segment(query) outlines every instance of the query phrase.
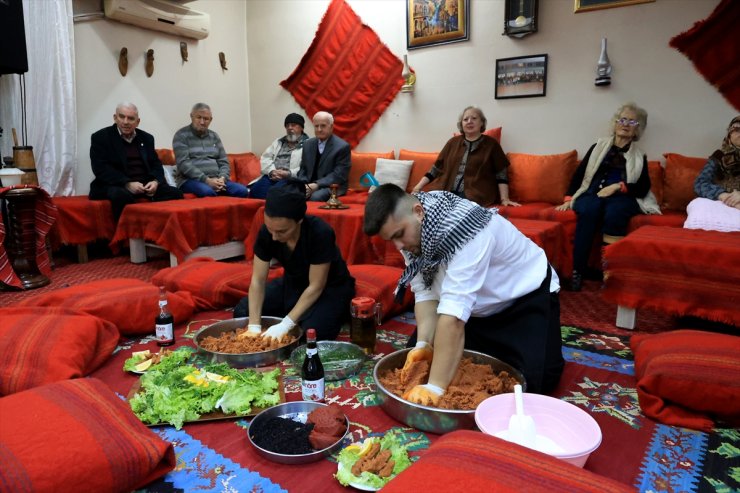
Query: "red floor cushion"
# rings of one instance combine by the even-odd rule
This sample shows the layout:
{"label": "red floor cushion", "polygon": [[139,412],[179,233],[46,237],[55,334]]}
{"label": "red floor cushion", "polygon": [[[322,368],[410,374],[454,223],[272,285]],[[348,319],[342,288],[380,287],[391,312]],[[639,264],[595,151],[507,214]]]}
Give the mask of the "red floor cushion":
{"label": "red floor cushion", "polygon": [[356,279],[356,296],[373,298],[382,305],[382,318],[385,320],[410,308],[413,303],[413,295],[410,289],[406,290],[405,296],[402,304],[394,304],[394,292],[403,271],[401,268],[383,265],[355,264],[348,267],[351,274]]}
{"label": "red floor cushion", "polygon": [[[119,340],[119,332],[113,324],[85,313],[60,307],[36,308],[9,307],[0,310],[0,395],[6,395],[25,390],[52,382],[85,376],[97,368],[112,354]],[[0,421],[7,419],[0,414]]]}
{"label": "red floor cushion", "polygon": [[[114,278],[112,279],[100,280],[61,289],[37,295],[20,302],[18,306],[38,307],[61,306],[82,311],[109,321],[116,325],[123,335],[142,335],[154,332],[154,321],[159,311],[158,305],[159,293],[158,287],[138,279]],[[176,323],[186,321],[192,316],[196,302],[188,291],[168,292],[168,305]]]}
{"label": "red floor cushion", "polygon": [[90,378],[65,381],[50,384],[0,399],[0,448],[3,464],[0,468],[0,490],[20,492],[128,492],[143,486],[173,469],[176,462],[172,444],[164,441],[139,421],[126,404],[100,380]]}
{"label": "red floor cushion", "polygon": [[[171,292],[184,291],[191,293],[199,310],[212,310],[233,307],[248,293],[252,275],[252,264],[219,262],[207,257],[195,257],[174,267],[162,269],[152,277],[151,281],[153,285],[164,286],[166,290]],[[282,276],[283,268],[277,268],[269,270],[268,279],[272,279]]]}
{"label": "red floor cushion", "polygon": [[740,426],[740,337],[736,336],[692,330],[678,330],[659,334],[634,335],[630,341],[635,360],[635,373],[639,403],[645,415],[662,423],[674,426],[680,426],[709,432],[714,426],[716,420],[725,421],[731,426]]}
{"label": "red floor cushion", "polygon": [[634,491],[629,486],[578,467],[564,461],[480,432],[465,430],[460,430],[441,436],[422,457],[383,487],[383,493],[406,493],[414,490],[427,493],[472,492],[521,493],[545,493],[558,492],[581,493],[585,492],[604,493],[621,493]]}

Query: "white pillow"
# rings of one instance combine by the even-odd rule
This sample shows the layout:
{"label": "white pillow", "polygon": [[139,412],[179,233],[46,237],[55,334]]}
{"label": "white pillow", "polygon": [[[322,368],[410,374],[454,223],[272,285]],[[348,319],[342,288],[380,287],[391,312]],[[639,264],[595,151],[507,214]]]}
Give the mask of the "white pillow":
{"label": "white pillow", "polygon": [[718,200],[712,200],[704,198],[697,198],[688,203],[687,210],[688,217],[684,224],[684,228],[689,229],[696,229],[711,230],[725,232],[733,232],[740,231],[740,210],[726,205],[722,202]]}
{"label": "white pillow", "polygon": [[172,165],[163,165],[164,174],[167,184],[173,187],[176,187],[176,183],[174,175],[176,166]]}
{"label": "white pillow", "polygon": [[[374,175],[379,184],[393,183],[406,190],[413,163],[413,160],[396,160],[381,158],[377,158],[375,171]],[[369,191],[371,192],[377,187],[371,187]]]}

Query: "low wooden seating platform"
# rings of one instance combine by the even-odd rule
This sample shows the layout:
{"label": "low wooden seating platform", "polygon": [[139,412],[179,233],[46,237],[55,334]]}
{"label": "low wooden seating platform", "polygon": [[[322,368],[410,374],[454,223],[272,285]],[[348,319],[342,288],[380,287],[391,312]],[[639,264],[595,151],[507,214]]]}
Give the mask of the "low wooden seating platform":
{"label": "low wooden seating platform", "polygon": [[654,226],[642,226],[622,240],[605,248],[605,287],[602,293],[605,299],[619,304],[616,326],[631,329],[635,328],[636,308],[648,308],[680,316],[694,316],[740,327],[740,232],[733,233]]}

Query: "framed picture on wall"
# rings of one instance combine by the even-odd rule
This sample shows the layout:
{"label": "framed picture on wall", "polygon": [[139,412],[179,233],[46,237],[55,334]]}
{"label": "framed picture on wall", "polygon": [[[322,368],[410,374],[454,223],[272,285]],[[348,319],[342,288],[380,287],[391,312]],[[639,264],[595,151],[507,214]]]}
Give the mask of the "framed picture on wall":
{"label": "framed picture on wall", "polygon": [[501,99],[535,97],[546,96],[547,65],[548,57],[547,53],[529,56],[505,58],[496,60],[495,92],[495,99]]}
{"label": "framed picture on wall", "polygon": [[413,49],[442,44],[469,40],[469,0],[407,0],[406,10],[407,18],[407,49]]}
{"label": "framed picture on wall", "polygon": [[655,2],[655,0],[575,0],[574,11],[575,13],[595,10],[639,4]]}

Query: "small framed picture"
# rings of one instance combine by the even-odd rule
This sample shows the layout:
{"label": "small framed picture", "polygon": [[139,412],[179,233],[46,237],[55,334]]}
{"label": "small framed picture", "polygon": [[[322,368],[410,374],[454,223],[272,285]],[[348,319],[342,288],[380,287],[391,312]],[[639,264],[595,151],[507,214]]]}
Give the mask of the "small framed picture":
{"label": "small framed picture", "polygon": [[495,90],[495,99],[523,98],[528,97],[540,97],[546,95],[547,68],[548,54],[539,54],[530,56],[496,59]]}
{"label": "small framed picture", "polygon": [[574,9],[575,13],[608,8],[620,7],[637,4],[654,2],[656,0],[575,0]]}
{"label": "small framed picture", "polygon": [[443,44],[469,40],[469,0],[448,0],[444,1],[434,0],[406,0],[407,32],[407,48],[412,49]]}

